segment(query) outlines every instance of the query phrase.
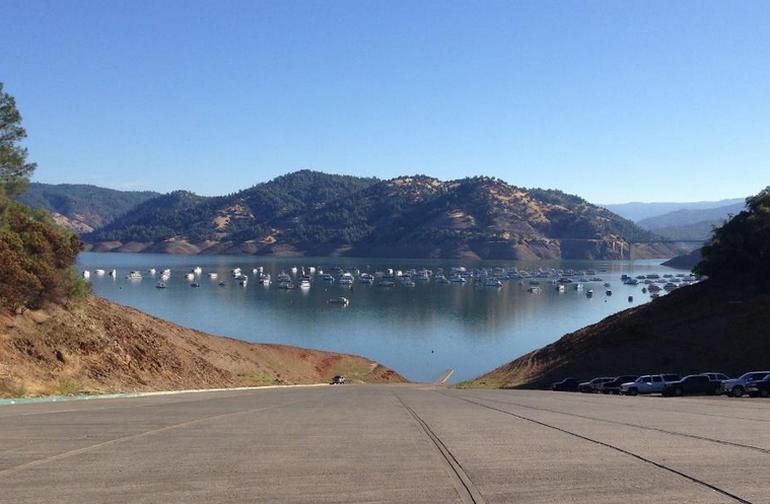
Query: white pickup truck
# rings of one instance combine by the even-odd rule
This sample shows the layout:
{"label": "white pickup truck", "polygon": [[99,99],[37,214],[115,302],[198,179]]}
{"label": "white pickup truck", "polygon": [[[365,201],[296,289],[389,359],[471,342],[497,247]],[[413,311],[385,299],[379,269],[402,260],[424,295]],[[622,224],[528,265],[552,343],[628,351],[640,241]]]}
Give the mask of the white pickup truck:
{"label": "white pickup truck", "polygon": [[658,393],[662,392],[667,382],[677,381],[681,379],[680,375],[672,374],[660,374],[656,375],[645,375],[641,376],[635,381],[622,384],[620,388],[620,393],[624,395],[630,395]]}

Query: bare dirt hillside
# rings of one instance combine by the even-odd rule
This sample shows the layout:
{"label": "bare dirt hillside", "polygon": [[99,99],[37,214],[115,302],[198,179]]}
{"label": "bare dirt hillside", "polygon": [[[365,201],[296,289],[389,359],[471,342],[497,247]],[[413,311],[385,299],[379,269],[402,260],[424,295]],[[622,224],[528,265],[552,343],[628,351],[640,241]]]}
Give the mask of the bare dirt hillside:
{"label": "bare dirt hillside", "polygon": [[648,304],[621,312],[563,337],[554,343],[520,357],[463,385],[485,387],[547,387],[553,382],[569,376],[588,379],[597,376],[664,372],[695,373],[709,371],[722,371],[734,375],[755,369],[770,369],[770,294],[751,293],[751,289],[729,289],[716,286],[709,281],[677,290]]}
{"label": "bare dirt hillside", "polygon": [[53,306],[40,310],[28,310],[19,315],[0,314],[0,396],[165,390],[327,382],[334,375],[343,374],[352,382],[378,383],[407,381],[394,371],[362,357],[272,344],[253,344],[230,338],[215,336],[182,327],[90,295],[85,301],[67,306]]}

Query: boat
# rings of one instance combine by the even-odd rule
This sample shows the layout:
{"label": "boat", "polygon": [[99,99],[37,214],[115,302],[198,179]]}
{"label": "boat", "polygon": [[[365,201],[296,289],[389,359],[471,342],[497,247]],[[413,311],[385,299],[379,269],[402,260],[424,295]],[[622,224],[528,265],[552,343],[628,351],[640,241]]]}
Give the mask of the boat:
{"label": "boat", "polygon": [[95,272],[96,275],[99,276],[104,276],[105,274],[105,270],[103,269],[96,269]]}
{"label": "boat", "polygon": [[196,276],[192,273],[187,273],[185,276],[185,278],[189,281],[193,281],[195,277]]}
{"label": "boat", "polygon": [[414,287],[417,285],[416,284],[411,278],[407,276],[403,276],[400,281],[403,286],[408,287]]}
{"label": "boat", "polygon": [[160,281],[156,284],[156,288],[159,289],[163,289],[167,288],[167,286],[166,282],[162,281]]}
{"label": "boat", "polygon": [[83,278],[85,279],[89,279],[91,274],[89,270],[84,270],[82,273]]}
{"label": "boat", "polygon": [[336,298],[332,298],[328,300],[329,305],[330,304],[335,304],[343,306],[348,306],[350,303],[349,299],[345,297],[338,297]]}
{"label": "boat", "polygon": [[241,275],[238,279],[240,285],[245,287],[247,285],[248,281],[248,276],[244,275]]}
{"label": "boat", "polygon": [[348,272],[346,272],[341,275],[339,279],[339,283],[341,286],[345,286],[349,287],[353,285],[354,279],[353,275]]}
{"label": "boat", "polygon": [[197,282],[192,282],[190,285],[191,288],[199,288],[200,286],[201,285]]}
{"label": "boat", "polygon": [[282,272],[278,275],[277,279],[278,283],[286,283],[291,282],[291,276],[284,272]]}
{"label": "boat", "polygon": [[446,284],[450,283],[448,279],[442,274],[438,274],[435,278],[435,282],[441,284]]}
{"label": "boat", "polygon": [[192,272],[197,275],[200,275],[202,272],[203,271],[201,267],[199,266],[197,266],[193,268]]}
{"label": "boat", "polygon": [[385,279],[384,279],[380,281],[378,285],[381,287],[391,287],[395,286],[395,282],[391,280]]}
{"label": "boat", "polygon": [[327,273],[324,273],[320,275],[320,280],[325,282],[332,283],[334,282],[334,278],[331,274]]}
{"label": "boat", "polygon": [[236,278],[241,275],[241,268],[237,267],[231,270],[231,272],[233,278]]}
{"label": "boat", "polygon": [[311,286],[311,282],[308,280],[301,280],[299,286],[302,289],[309,289]]}
{"label": "boat", "polygon": [[628,302],[633,302],[634,300],[633,296],[628,296]]}
{"label": "boat", "polygon": [[109,276],[115,278],[117,274],[116,270],[114,269],[112,269],[109,274]]}
{"label": "boat", "polygon": [[613,294],[611,290],[606,290],[605,294],[608,296],[611,296]]}
{"label": "boat", "polygon": [[154,268],[150,268],[148,271],[149,275],[154,276],[156,273],[156,269]]}
{"label": "boat", "polygon": [[503,287],[503,283],[500,280],[492,278],[494,279],[488,279],[484,284],[486,287],[501,288]]}
{"label": "boat", "polygon": [[278,283],[278,288],[281,289],[286,290],[290,290],[295,288],[291,282],[286,281],[282,281]]}
{"label": "boat", "polygon": [[142,276],[140,272],[138,271],[132,271],[125,277],[129,280],[141,280]]}
{"label": "boat", "polygon": [[560,283],[558,285],[557,283],[556,290],[557,292],[561,293],[565,292],[565,285]]}
{"label": "boat", "polygon": [[218,274],[216,273],[209,273],[208,276],[211,279],[216,279],[218,278]]}
{"label": "boat", "polygon": [[590,289],[585,292],[587,298],[592,298],[594,293],[595,292],[591,289]]}
{"label": "boat", "polygon": [[374,276],[371,276],[373,275],[366,273],[364,273],[360,275],[359,279],[359,283],[366,285],[371,285],[374,281]]}
{"label": "boat", "polygon": [[220,281],[218,284],[219,287],[223,287],[227,284],[223,281]]}
{"label": "boat", "polygon": [[269,286],[271,282],[271,275],[269,274],[261,274],[259,278],[258,283],[259,283],[264,286]]}

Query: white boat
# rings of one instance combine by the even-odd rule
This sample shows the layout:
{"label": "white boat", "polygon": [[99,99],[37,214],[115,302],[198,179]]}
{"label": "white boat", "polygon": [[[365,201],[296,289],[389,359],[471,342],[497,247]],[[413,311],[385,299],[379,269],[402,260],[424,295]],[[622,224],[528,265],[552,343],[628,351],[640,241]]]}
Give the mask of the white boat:
{"label": "white boat", "polygon": [[170,277],[171,275],[171,270],[169,269],[165,269],[162,271],[162,275],[165,276]]}
{"label": "white boat", "polygon": [[82,273],[83,278],[85,279],[89,279],[91,274],[89,270],[84,270]]}
{"label": "white boat", "polygon": [[235,268],[231,270],[231,273],[234,278],[236,278],[241,275],[241,268]]}
{"label": "white boat", "polygon": [[96,269],[95,272],[97,276],[104,276],[105,274],[105,270],[103,269]]}
{"label": "white boat", "polygon": [[258,281],[261,285],[265,286],[269,286],[271,282],[271,275],[269,274],[261,274]]}
{"label": "white boat", "polygon": [[150,268],[148,271],[149,275],[154,276],[156,273],[156,269],[154,268]]}
{"label": "white boat", "polygon": [[346,286],[348,287],[353,285],[354,279],[353,275],[349,272],[345,272],[340,276],[339,280],[339,284],[342,286]]}
{"label": "white boat", "polygon": [[282,272],[278,275],[277,280],[280,283],[284,283],[291,282],[291,276],[284,272]]}
{"label": "white boat", "polygon": [[334,282],[334,278],[331,274],[325,273],[323,274],[321,274],[320,279],[325,282],[332,283]]}
{"label": "white boat", "polygon": [[191,272],[186,274],[185,277],[188,281],[192,281],[195,279],[195,275]]}
{"label": "white boat", "polygon": [[116,270],[114,269],[112,269],[109,274],[109,276],[115,278],[117,274]]}
{"label": "white boat", "polygon": [[162,281],[160,281],[156,284],[156,288],[159,289],[163,289],[167,288],[167,286],[166,282]]}
{"label": "white boat", "polygon": [[245,287],[247,285],[248,281],[248,276],[244,275],[241,275],[238,280],[240,285]]}
{"label": "white boat", "polygon": [[196,266],[192,271],[194,274],[199,275],[201,274],[203,270],[202,269],[200,266]]}
{"label": "white boat", "polygon": [[374,278],[371,274],[365,273],[363,273],[359,278],[359,283],[366,285],[370,285],[374,282]]}
{"label": "white boat", "polygon": [[309,289],[311,286],[311,282],[308,280],[302,280],[299,285],[300,288],[303,289]]}
{"label": "white boat", "polygon": [[565,285],[560,283],[556,285],[556,288],[557,292],[561,293],[565,292]]}
{"label": "white boat", "polygon": [[132,271],[125,277],[129,280],[141,280],[142,278],[142,274],[138,271]]}
{"label": "white boat", "polygon": [[540,293],[540,287],[536,286],[532,286],[527,289],[528,292],[533,294]]}
{"label": "white boat", "polygon": [[211,279],[217,279],[219,274],[211,272],[213,273],[209,273],[208,276]]}
{"label": "white boat", "polygon": [[328,303],[331,304],[337,304],[343,306],[348,306],[350,303],[349,299],[344,297],[337,297],[339,298],[335,298],[329,299]]}
{"label": "white boat", "polygon": [[587,298],[592,298],[594,293],[595,292],[591,289],[590,289],[585,292]]}

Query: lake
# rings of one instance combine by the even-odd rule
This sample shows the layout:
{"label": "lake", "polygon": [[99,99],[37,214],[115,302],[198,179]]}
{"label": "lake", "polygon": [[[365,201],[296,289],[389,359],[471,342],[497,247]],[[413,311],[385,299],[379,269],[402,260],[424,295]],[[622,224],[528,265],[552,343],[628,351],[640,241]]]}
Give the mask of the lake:
{"label": "lake", "polygon": [[[541,293],[528,293],[528,281],[508,280],[502,288],[477,287],[471,282],[460,284],[419,283],[413,287],[398,285],[388,288],[356,284],[352,290],[316,279],[309,290],[280,290],[274,280],[281,271],[303,266],[356,268],[374,273],[389,268],[404,270],[459,267],[461,261],[445,260],[362,259],[344,258],[271,258],[248,256],[183,256],[84,252],[78,257],[79,268],[92,270],[90,281],[95,294],[173,322],[202,331],[257,342],[280,343],[366,356],[394,369],[413,381],[433,381],[448,367],[455,370],[451,383],[471,378],[625,308],[650,301],[649,295],[641,292],[642,286],[622,285],[620,275],[680,274],[654,260],[624,261],[549,261],[527,262],[498,261],[461,262],[467,268],[514,267],[535,271],[539,268],[594,270],[603,281],[587,283],[584,288],[596,291],[593,299],[569,285],[561,293],[548,281],[541,281]],[[259,265],[272,274],[274,282],[268,288],[255,282],[251,270]],[[159,273],[153,278],[146,272],[151,268],[172,270],[167,289],[156,289]],[[191,288],[184,275],[197,265],[203,267],[199,288]],[[233,280],[230,271],[237,266],[252,278],[245,288]],[[348,307],[330,304],[328,299],[344,295],[351,301]],[[126,280],[126,274],[133,269],[143,272],[144,280]],[[117,271],[117,278],[92,274],[96,268]],[[611,283],[612,296],[605,295],[604,281]],[[208,272],[218,272],[218,280],[208,279]],[[217,286],[222,279],[226,286]]]}

